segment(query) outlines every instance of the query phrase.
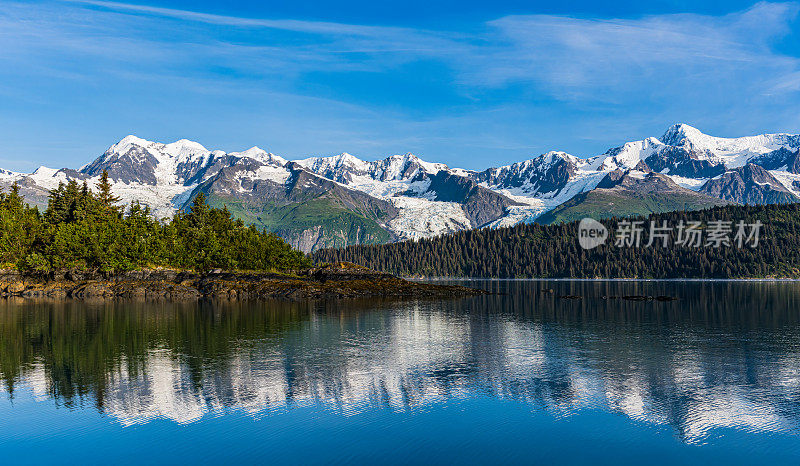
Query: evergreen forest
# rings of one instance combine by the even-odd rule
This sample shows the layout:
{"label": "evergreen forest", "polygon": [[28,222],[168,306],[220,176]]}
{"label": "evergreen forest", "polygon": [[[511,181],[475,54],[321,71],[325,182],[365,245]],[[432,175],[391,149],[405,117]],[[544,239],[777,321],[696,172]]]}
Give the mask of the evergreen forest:
{"label": "evergreen forest", "polygon": [[76,270],[112,273],[152,267],[166,267],[202,271],[214,269],[264,271],[294,269],[310,266],[310,262],[304,254],[294,249],[275,234],[258,229],[232,217],[227,208],[212,208],[201,193],[196,196],[190,209],[176,214],[170,219],[155,219],[148,207],[135,202],[123,207],[112,191],[108,175],[104,172],[94,190],[86,182],[80,184],[73,180],[61,184],[50,192],[47,209],[43,212],[25,203],[18,186],[14,184],[7,193],[0,193],[0,265],[30,273],[44,273],[61,270]]}
{"label": "evergreen forest", "polygon": [[[347,261],[382,271],[406,276],[499,278],[800,278],[800,204],[725,206],[690,212],[680,211],[626,219],[614,218],[600,222],[608,229],[609,237],[604,245],[591,249],[583,249],[578,242],[578,222],[543,225],[532,223],[494,229],[488,228],[463,231],[432,238],[381,245],[362,245],[317,251],[312,257],[317,262]],[[644,230],[639,246],[616,246],[616,234],[621,226],[632,221],[641,221]],[[702,236],[700,245],[679,245],[677,226],[699,221]],[[740,220],[749,224],[762,223],[757,244],[751,241],[739,245],[736,241],[737,225]],[[729,222],[728,244],[706,245],[714,222]],[[647,247],[650,221],[659,227],[665,223],[672,228],[665,248],[660,238]]]}

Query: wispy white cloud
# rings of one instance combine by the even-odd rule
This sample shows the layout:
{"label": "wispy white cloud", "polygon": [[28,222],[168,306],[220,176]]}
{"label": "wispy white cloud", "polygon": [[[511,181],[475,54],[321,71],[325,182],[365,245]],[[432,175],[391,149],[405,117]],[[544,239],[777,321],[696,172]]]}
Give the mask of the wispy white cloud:
{"label": "wispy white cloud", "polygon": [[[543,15],[509,16],[451,31],[287,19],[243,18],[151,6],[92,0],[0,2],[0,93],[44,111],[72,95],[93,95],[100,102],[131,95],[132,114],[147,106],[187,106],[186,100],[210,99],[225,111],[242,102],[265,107],[282,116],[258,117],[256,111],[241,111],[249,118],[262,118],[286,133],[287,127],[304,125],[297,147],[308,148],[314,139],[346,149],[348,140],[363,147],[399,146],[403,140],[430,153],[441,153],[447,146],[466,154],[497,146],[498,150],[563,148],[558,139],[592,142],[577,147],[594,147],[610,139],[645,136],[640,131],[685,119],[711,130],[716,128],[738,133],[765,126],[798,122],[793,110],[800,102],[800,58],[778,49],[777,44],[792,33],[799,9],[797,3],[759,3],[744,11],[718,16],[690,14],[656,15],[624,19]],[[376,82],[379,89],[383,78],[424,82],[432,78],[425,73],[434,73],[446,92],[460,97],[425,103],[411,97],[406,105],[384,105],[396,91],[389,83],[374,99],[354,99],[350,76],[359,76],[355,83]],[[289,135],[267,132],[263,137],[282,139],[290,145]],[[571,133],[553,131],[554,125],[571,125]],[[0,103],[0,114],[17,110]],[[323,94],[308,83],[329,88]],[[436,66],[406,69],[420,63]]]}
{"label": "wispy white cloud", "polygon": [[764,77],[786,75],[800,68],[798,58],[781,55],[770,48],[771,40],[789,33],[791,21],[797,16],[798,5],[793,3],[759,3],[748,10],[719,17],[685,14],[665,15],[623,20],[587,19],[552,16],[521,16],[501,18],[490,23],[499,36],[486,60],[496,64],[476,69],[471,78],[489,85],[500,85],[515,81],[540,82],[545,89],[558,97],[585,98],[598,91],[642,91],[658,94],[665,90],[678,91],[682,88],[717,87],[720,81],[735,81],[735,85],[767,88]]}
{"label": "wispy white cloud", "polygon": [[64,0],[69,3],[97,6],[117,11],[126,11],[164,17],[170,17],[185,20],[217,25],[251,28],[267,28],[315,34],[344,35],[342,34],[369,37],[376,37],[390,32],[401,33],[411,30],[400,28],[357,25],[331,22],[284,19],[267,19],[247,18],[212,14],[183,10],[134,4],[96,0]]}
{"label": "wispy white cloud", "polygon": [[[635,19],[586,19],[552,15],[512,16],[497,19],[468,32],[436,31],[394,27],[357,25],[315,21],[242,18],[157,7],[93,0],[68,1],[74,12],[65,19],[61,14],[49,18],[36,10],[55,7],[25,8],[30,17],[23,20],[20,15],[4,23],[5,37],[23,35],[43,49],[43,42],[77,53],[120,60],[150,60],[163,65],[213,63],[250,75],[291,74],[315,71],[382,71],[419,59],[435,59],[453,68],[461,85],[476,87],[496,87],[518,82],[536,84],[536,90],[563,99],[586,99],[598,91],[642,89],[653,83],[656,91],[667,91],[681,86],[716,85],[715,80],[735,80],[738,87],[762,87],[762,91],[792,90],[784,81],[800,69],[798,58],[773,51],[771,42],[788,34],[799,10],[796,3],[760,3],[747,10],[718,17],[688,14],[651,16]],[[297,40],[280,35],[256,34],[243,40],[233,32],[225,33],[201,27],[205,24],[254,29],[270,29],[303,35]],[[170,19],[199,24],[180,34],[166,33]],[[16,48],[7,43],[6,55]]]}

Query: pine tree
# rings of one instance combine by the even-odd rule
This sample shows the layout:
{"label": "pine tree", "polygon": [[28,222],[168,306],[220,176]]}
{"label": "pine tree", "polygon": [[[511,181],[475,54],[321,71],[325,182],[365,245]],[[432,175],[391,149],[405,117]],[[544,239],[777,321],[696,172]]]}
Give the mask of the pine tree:
{"label": "pine tree", "polygon": [[114,195],[112,191],[112,186],[109,180],[108,172],[103,169],[100,180],[97,185],[98,190],[98,194],[97,196],[100,203],[107,212],[119,213],[119,209],[116,205],[120,200],[120,198]]}
{"label": "pine tree", "polygon": [[200,192],[194,198],[189,216],[190,222],[197,224],[201,224],[205,222],[208,217],[209,211],[209,206],[206,200],[206,197],[204,193]]}

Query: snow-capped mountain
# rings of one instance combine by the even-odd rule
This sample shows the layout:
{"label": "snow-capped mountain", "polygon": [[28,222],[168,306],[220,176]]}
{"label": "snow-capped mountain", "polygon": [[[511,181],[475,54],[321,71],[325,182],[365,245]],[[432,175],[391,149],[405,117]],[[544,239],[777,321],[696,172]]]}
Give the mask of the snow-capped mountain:
{"label": "snow-capped mountain", "polygon": [[[613,197],[603,215],[628,214],[624,206],[635,202],[636,193],[665,198],[664,204],[698,208],[723,202],[763,203],[800,201],[800,135],[772,134],[738,138],[711,137],[688,125],[680,124],[671,127],[659,138],[652,137],[626,143],[595,156],[584,158],[556,151],[509,165],[478,171],[451,168],[444,164],[427,162],[410,153],[368,162],[346,153],[330,157],[311,157],[292,162],[256,147],[240,152],[211,151],[198,143],[183,139],[166,145],[128,135],[90,163],[77,170],[40,168],[28,175],[0,169],[0,187],[6,188],[16,181],[29,203],[45,206],[49,190],[70,179],[94,184],[104,170],[108,172],[116,192],[126,203],[135,200],[148,204],[158,216],[167,216],[184,207],[201,190],[213,203],[227,205],[237,217],[275,231],[306,252],[324,247],[422,238],[469,228],[505,226],[524,221],[571,218],[585,211],[581,208],[589,198],[595,207]],[[542,216],[545,212],[568,212],[570,217]]]}

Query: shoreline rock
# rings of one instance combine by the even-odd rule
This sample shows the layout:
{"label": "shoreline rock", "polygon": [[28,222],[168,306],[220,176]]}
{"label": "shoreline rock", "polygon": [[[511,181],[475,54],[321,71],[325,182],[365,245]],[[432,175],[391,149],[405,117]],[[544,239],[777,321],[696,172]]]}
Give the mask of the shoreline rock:
{"label": "shoreline rock", "polygon": [[26,275],[14,270],[0,270],[0,297],[95,299],[108,299],[112,298],[135,299],[200,300],[205,298],[238,300],[254,300],[275,298],[298,299],[378,297],[387,298],[410,298],[433,299],[452,298],[487,294],[482,290],[460,286],[417,283],[348,263],[337,263],[320,267],[284,273],[266,272],[247,272],[215,270],[203,273],[165,269],[139,270],[110,275],[94,272],[68,271],[39,276]]}

